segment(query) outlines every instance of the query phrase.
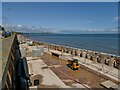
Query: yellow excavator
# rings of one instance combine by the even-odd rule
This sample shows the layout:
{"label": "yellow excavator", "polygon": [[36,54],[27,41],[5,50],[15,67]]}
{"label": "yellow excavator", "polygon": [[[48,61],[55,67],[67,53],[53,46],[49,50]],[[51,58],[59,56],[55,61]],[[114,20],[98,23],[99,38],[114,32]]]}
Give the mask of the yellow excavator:
{"label": "yellow excavator", "polygon": [[80,64],[79,64],[77,59],[72,59],[74,60],[68,60],[68,64],[67,65],[73,70],[78,70],[80,68]]}

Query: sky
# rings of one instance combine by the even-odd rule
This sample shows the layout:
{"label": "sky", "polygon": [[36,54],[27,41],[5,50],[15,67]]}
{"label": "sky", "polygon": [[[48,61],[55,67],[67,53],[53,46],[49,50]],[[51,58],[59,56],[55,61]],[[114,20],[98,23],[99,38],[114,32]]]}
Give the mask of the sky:
{"label": "sky", "polygon": [[[73,2],[73,0],[5,0],[2,2]],[[74,0],[74,2],[119,2],[119,0]]]}
{"label": "sky", "polygon": [[[113,33],[117,32],[118,22],[118,3],[116,2],[15,2],[3,2],[2,5],[2,13],[3,25],[6,25],[11,20],[12,24],[15,25],[35,26],[38,27],[46,28],[49,30],[55,30],[56,32],[65,33],[102,33]],[[10,8],[12,10],[7,10]],[[10,18],[11,16],[11,19]]]}

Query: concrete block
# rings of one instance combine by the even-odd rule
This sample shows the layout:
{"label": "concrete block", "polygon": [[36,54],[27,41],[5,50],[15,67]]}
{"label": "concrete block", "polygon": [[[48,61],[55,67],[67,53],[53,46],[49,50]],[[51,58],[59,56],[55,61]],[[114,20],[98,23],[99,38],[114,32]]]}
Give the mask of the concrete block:
{"label": "concrete block", "polygon": [[108,89],[110,89],[110,87],[116,86],[116,84],[109,80],[107,81],[103,82],[100,84]]}
{"label": "concrete block", "polygon": [[40,49],[43,54],[44,51],[44,47],[42,46],[38,46],[37,49]]}
{"label": "concrete block", "polygon": [[97,62],[97,56],[95,55],[93,55],[93,60],[96,64]]}
{"label": "concrete block", "polygon": [[44,48],[40,48],[36,49],[33,49],[32,52],[32,56],[35,57],[41,57],[39,56],[43,55],[44,52]]}
{"label": "concrete block", "polygon": [[44,53],[44,47],[42,46],[32,46],[32,50],[36,49],[40,49],[42,53],[43,51]]}
{"label": "concrete block", "polygon": [[110,58],[109,62],[109,66],[112,67],[114,66],[114,60],[115,62],[114,58]]}
{"label": "concrete block", "polygon": [[88,54],[87,55],[87,59],[90,59],[91,56]]}
{"label": "concrete block", "polygon": [[20,48],[20,52],[22,57],[26,57],[27,54],[26,49],[27,48]]}

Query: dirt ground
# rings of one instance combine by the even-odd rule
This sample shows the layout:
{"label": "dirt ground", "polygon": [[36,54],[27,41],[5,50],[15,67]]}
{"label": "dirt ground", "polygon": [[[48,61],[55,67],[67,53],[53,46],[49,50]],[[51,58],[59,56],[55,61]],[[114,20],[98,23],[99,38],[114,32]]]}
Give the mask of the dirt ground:
{"label": "dirt ground", "polygon": [[[80,70],[73,70],[66,65],[67,63],[66,61],[62,60],[55,56],[47,55],[49,54],[44,54],[42,57],[43,61],[49,66],[50,66],[52,67],[50,67],[53,72],[67,85],[68,85],[72,86],[70,85],[77,82],[76,81],[81,84],[94,89],[95,88],[104,88],[99,84],[102,82],[106,80],[102,78],[84,69],[80,68],[78,69]],[[56,65],[56,67],[52,66],[54,65]],[[58,64],[58,68],[57,66]]]}

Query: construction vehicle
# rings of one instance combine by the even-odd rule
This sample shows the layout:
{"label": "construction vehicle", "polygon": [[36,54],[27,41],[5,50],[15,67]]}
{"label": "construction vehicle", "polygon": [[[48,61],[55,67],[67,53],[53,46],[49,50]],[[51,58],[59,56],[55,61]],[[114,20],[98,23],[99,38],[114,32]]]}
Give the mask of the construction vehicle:
{"label": "construction vehicle", "polygon": [[74,60],[68,60],[68,64],[67,65],[73,70],[78,70],[80,68],[80,64],[79,64],[77,59],[72,59]]}

